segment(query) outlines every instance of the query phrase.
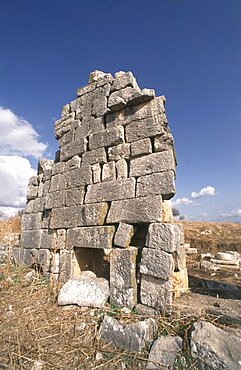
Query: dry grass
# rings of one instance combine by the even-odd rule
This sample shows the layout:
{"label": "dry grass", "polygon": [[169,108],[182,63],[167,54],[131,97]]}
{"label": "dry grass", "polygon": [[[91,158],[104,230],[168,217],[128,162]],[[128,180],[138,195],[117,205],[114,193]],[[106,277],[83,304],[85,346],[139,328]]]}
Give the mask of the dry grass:
{"label": "dry grass", "polygon": [[1,220],[0,223],[0,242],[1,242],[4,236],[13,233],[20,233],[21,229],[21,217],[19,216],[14,216],[16,217],[12,217],[6,220]]}

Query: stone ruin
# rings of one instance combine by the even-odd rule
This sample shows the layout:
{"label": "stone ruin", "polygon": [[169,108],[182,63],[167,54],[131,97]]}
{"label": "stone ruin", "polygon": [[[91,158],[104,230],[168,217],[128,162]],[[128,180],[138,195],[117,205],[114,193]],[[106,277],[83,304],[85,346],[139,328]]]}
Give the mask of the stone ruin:
{"label": "stone ruin", "polygon": [[183,234],[179,225],[174,224],[170,202],[175,193],[175,172],[176,162],[173,137],[169,129],[165,111],[165,96],[156,97],[153,89],[140,89],[131,72],[118,72],[113,79],[112,74],[96,71],[91,73],[89,84],[77,90],[77,98],[62,108],[62,118],[55,122],[55,135],[60,146],[54,161],[41,159],[38,165],[38,174],[29,180],[26,206],[22,219],[21,248],[14,254],[25,266],[37,265],[47,277],[61,284],[85,271],[92,271],[96,276],[108,279],[110,290],[109,303],[130,307],[141,305],[150,307],[162,312],[170,310],[173,297],[178,297],[188,286]]}

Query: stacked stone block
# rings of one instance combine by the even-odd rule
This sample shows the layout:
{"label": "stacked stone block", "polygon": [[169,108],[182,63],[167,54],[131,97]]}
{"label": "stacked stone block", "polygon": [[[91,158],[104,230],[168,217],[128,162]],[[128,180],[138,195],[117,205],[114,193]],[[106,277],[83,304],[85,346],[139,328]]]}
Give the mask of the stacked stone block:
{"label": "stacked stone block", "polygon": [[[174,289],[175,274],[180,273],[182,289],[187,288],[186,270],[182,236],[179,226],[173,224],[169,200],[175,193],[175,168],[176,164],[173,137],[170,132],[165,112],[165,96],[156,97],[153,89],[140,89],[131,72],[117,72],[114,79],[110,74],[96,71],[91,73],[88,85],[77,90],[77,98],[63,107],[61,118],[55,122],[55,133],[59,146],[55,161],[43,159],[39,161],[38,174],[29,180],[26,209],[22,219],[22,230],[23,262],[28,265],[38,264],[46,274],[62,282],[80,272],[75,253],[76,248],[104,249],[105,258],[110,264],[110,302],[120,305],[132,307],[139,303],[164,311],[171,303],[174,290],[179,291],[178,287]],[[147,234],[144,238],[143,245],[132,245],[132,238],[143,225],[149,225]]]}

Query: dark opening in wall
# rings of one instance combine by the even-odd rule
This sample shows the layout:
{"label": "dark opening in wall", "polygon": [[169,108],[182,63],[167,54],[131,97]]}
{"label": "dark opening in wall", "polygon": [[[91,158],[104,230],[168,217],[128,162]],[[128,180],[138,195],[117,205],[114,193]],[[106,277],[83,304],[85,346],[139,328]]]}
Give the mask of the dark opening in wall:
{"label": "dark opening in wall", "polygon": [[142,223],[144,224],[134,224],[135,230],[133,237],[132,237],[130,245],[133,246],[140,248],[144,247],[146,244],[146,240],[148,228],[148,227],[150,225]]}
{"label": "dark opening in wall", "polygon": [[110,268],[108,258],[109,257],[105,254],[103,249],[91,248],[74,248],[74,251],[75,255],[80,271],[91,271],[95,273],[97,277],[102,277],[108,280],[109,280]]}

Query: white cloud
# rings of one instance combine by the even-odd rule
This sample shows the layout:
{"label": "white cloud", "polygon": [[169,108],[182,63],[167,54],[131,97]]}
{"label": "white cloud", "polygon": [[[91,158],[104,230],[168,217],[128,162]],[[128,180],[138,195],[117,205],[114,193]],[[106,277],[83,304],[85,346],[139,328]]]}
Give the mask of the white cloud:
{"label": "white cloud", "polygon": [[172,205],[175,206],[190,205],[194,203],[193,201],[185,197],[181,198],[180,198],[174,201],[172,201]]}
{"label": "white cloud", "polygon": [[235,209],[237,210],[233,210],[229,213],[225,213],[220,216],[223,218],[230,218],[237,217],[241,217],[241,209]]}
{"label": "white cloud", "polygon": [[[17,209],[25,207],[26,199],[26,193],[28,181],[30,177],[36,174],[36,171],[32,168],[30,163],[28,159],[22,157],[16,156],[0,156],[0,207],[5,207],[17,208]],[[9,209],[10,213],[13,210]]]}
{"label": "white cloud", "polygon": [[0,106],[0,155],[32,156],[36,158],[40,158],[43,154],[47,147],[47,145],[39,141],[39,136],[38,134],[30,123],[17,115],[9,109]]}
{"label": "white cloud", "polygon": [[191,197],[195,199],[198,198],[206,196],[213,196],[217,194],[215,188],[211,186],[206,186],[208,187],[203,188],[198,192],[193,192],[191,193]]}

